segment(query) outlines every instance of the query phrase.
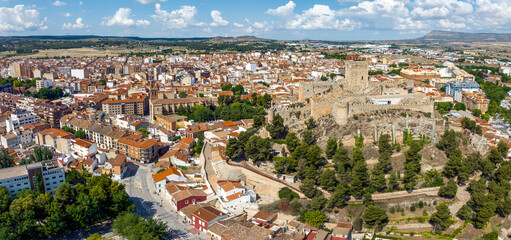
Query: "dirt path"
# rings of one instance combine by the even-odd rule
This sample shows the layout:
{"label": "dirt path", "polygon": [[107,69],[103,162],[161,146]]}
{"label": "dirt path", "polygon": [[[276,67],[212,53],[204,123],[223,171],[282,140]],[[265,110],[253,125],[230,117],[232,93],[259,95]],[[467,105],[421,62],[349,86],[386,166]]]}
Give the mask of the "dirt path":
{"label": "dirt path", "polygon": [[[415,197],[438,197],[437,192],[438,194],[439,187],[433,187],[431,188],[425,188],[414,190],[414,191],[410,193],[407,191],[402,191],[387,193],[377,193],[372,195],[372,199],[376,202],[392,200],[397,200]],[[362,200],[354,199],[352,199],[348,202],[353,203],[358,203],[362,202]]]}

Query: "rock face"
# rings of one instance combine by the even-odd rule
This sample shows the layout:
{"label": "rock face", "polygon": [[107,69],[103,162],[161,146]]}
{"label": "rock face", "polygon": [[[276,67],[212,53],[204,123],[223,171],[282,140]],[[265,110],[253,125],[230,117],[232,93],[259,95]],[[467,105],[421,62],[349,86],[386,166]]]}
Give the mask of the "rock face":
{"label": "rock face", "polygon": [[473,33],[459,32],[441,31],[433,30],[423,37],[416,39],[419,40],[442,41],[449,41],[472,42],[506,42],[511,41],[511,34],[505,33]]}

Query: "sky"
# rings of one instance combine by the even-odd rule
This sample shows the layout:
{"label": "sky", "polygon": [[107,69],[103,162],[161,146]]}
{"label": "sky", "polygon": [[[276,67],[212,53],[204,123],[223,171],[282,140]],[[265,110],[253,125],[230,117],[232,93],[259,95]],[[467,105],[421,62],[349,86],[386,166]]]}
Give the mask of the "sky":
{"label": "sky", "polygon": [[382,40],[405,39],[420,37],[432,30],[443,30],[467,32],[489,32],[504,33],[511,32],[511,0],[315,0],[134,0],[0,0],[0,36],[50,35],[80,35],[162,37],[174,38],[191,37],[237,36],[250,35],[265,38],[284,40],[301,40],[305,39],[342,41],[347,40]]}

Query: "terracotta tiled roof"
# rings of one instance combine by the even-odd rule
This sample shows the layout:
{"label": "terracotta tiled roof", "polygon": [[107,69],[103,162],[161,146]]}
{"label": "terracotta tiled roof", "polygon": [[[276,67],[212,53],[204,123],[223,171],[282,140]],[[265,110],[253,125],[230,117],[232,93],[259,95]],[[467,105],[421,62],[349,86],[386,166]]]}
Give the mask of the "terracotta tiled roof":
{"label": "terracotta tiled roof", "polygon": [[154,174],[153,177],[153,178],[155,182],[159,182],[165,179],[166,179],[167,176],[174,175],[180,175],[175,167],[170,167],[170,168],[166,170],[159,173]]}

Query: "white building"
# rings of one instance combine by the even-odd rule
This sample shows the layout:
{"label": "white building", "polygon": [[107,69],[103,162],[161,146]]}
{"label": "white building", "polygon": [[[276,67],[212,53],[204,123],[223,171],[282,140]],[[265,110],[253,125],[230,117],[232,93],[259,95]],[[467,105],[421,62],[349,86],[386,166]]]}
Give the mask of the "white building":
{"label": "white building", "polygon": [[38,91],[42,88],[51,88],[53,85],[53,81],[50,79],[38,79],[40,80],[36,80],[36,88]]}
{"label": "white building", "polygon": [[71,77],[74,77],[78,79],[85,79],[89,77],[89,74],[87,69],[71,69]]}
{"label": "white building", "polygon": [[245,67],[246,70],[249,71],[255,72],[256,70],[257,65],[253,63],[247,63]]}
{"label": "white building", "polygon": [[174,167],[170,167],[170,168],[166,170],[159,173],[157,173],[153,175],[153,179],[155,183],[155,186],[158,192],[165,192],[165,187],[166,183],[171,181],[178,182],[183,182],[187,181],[187,177],[179,170],[178,170]]}
{"label": "white building", "polygon": [[78,138],[74,139],[70,139],[71,143],[72,143],[71,148],[75,151],[76,155],[77,155],[84,158],[88,157],[90,155],[96,154],[98,150],[97,149],[97,144],[94,142],[85,139],[81,139]]}
{"label": "white building", "polygon": [[61,164],[55,160],[40,162],[24,165],[8,168],[0,169],[0,186],[7,187],[7,192],[11,195],[15,195],[19,193],[24,189],[28,189],[35,190],[36,182],[35,174],[38,170],[41,174],[41,179],[44,187],[43,191],[45,192],[54,193],[54,191],[60,184],[65,183],[65,171]]}
{"label": "white building", "polygon": [[6,127],[7,132],[18,129],[22,126],[33,124],[37,122],[37,116],[31,112],[28,111],[23,109],[16,108],[13,112],[7,120],[6,118]]}

